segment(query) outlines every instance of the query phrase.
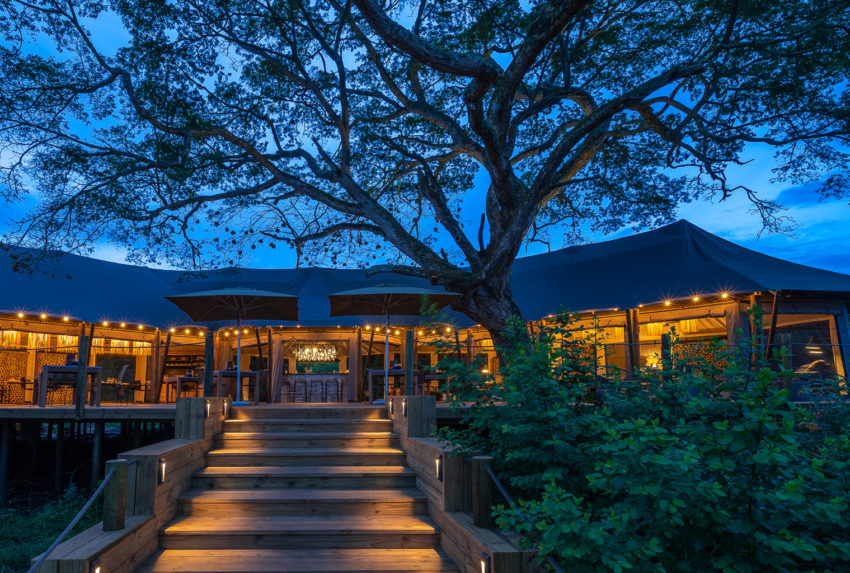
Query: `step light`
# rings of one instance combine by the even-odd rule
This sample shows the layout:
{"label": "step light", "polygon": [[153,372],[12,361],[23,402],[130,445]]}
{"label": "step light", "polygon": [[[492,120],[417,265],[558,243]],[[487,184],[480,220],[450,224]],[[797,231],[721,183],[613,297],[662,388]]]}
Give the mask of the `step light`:
{"label": "step light", "polygon": [[443,458],[442,454],[438,454],[435,458],[435,464],[436,476],[439,482],[443,482]]}
{"label": "step light", "polygon": [[90,573],[102,573],[102,569],[101,565],[100,560],[101,559],[97,558],[92,561],[91,561],[89,569]]}
{"label": "step light", "polygon": [[481,553],[480,568],[480,573],[491,573],[491,558],[489,554],[485,552]]}
{"label": "step light", "polygon": [[406,398],[402,398],[402,413],[404,417],[408,416],[407,406],[407,402]]}
{"label": "step light", "polygon": [[165,480],[166,468],[166,458],[159,458],[158,463],[157,480],[157,484],[159,485],[163,484]]}

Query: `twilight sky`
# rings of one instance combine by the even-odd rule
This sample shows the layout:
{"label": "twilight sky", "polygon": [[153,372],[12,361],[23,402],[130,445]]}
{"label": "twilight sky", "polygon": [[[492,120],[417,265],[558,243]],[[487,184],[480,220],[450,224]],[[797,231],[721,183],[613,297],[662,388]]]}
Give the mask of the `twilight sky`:
{"label": "twilight sky", "polygon": [[[681,206],[679,216],[717,235],[762,253],[799,263],[850,274],[850,206],[847,199],[822,201],[810,187],[791,187],[771,181],[772,149],[763,145],[750,145],[745,153],[750,162],[743,166],[733,166],[728,170],[730,186],[743,184],[757,191],[762,198],[776,199],[788,208],[784,214],[792,218],[797,226],[792,236],[763,234],[760,238],[761,223],[742,193],[722,203],[702,201]],[[120,20],[112,14],[104,14],[95,22],[90,22],[97,46],[109,54],[125,42],[127,35]],[[244,266],[267,268],[295,266],[295,253],[282,247],[274,250],[257,248],[251,259],[243,261]],[[466,229],[475,229],[482,209],[486,181],[479,175],[475,189],[471,190],[465,202]],[[32,201],[10,205],[0,201],[0,235],[8,229],[8,220],[23,216]],[[95,248],[95,257],[124,263],[124,250],[102,243]],[[589,241],[598,241],[632,234],[632,229],[624,229],[607,237],[585,228],[585,238]],[[31,51],[43,55],[57,55],[50,43],[37,40],[28,44]],[[535,254],[546,250],[545,246],[533,245],[519,255]],[[565,246],[553,243],[553,249]]]}

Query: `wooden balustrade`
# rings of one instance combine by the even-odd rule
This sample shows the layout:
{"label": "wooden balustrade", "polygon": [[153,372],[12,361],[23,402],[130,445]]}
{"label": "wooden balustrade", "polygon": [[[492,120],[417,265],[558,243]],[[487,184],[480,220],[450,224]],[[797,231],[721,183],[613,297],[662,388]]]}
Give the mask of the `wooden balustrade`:
{"label": "wooden balustrade", "polygon": [[103,572],[130,572],[156,551],[159,545],[158,531],[176,515],[178,497],[189,485],[192,474],[203,466],[205,453],[211,448],[213,437],[221,431],[226,414],[230,409],[230,398],[181,398],[177,403],[175,426],[175,438],[119,454],[119,459],[107,461],[107,469],[115,470],[104,491],[102,522],[59,545],[39,568],[37,572],[89,573],[91,564],[97,559]]}
{"label": "wooden balustrade", "polygon": [[489,570],[493,573],[509,573],[539,571],[534,552],[519,549],[513,541],[517,539],[495,528],[491,508],[495,503],[494,497],[495,487],[486,469],[492,462],[492,458],[480,456],[467,460],[431,436],[436,422],[436,402],[434,396],[393,396],[387,403],[388,413],[393,422],[393,430],[400,435],[401,446],[405,451],[408,465],[418,474],[417,484],[428,498],[428,513],[441,530],[441,547],[462,570],[469,573],[479,573],[482,569],[483,554],[489,555]]}

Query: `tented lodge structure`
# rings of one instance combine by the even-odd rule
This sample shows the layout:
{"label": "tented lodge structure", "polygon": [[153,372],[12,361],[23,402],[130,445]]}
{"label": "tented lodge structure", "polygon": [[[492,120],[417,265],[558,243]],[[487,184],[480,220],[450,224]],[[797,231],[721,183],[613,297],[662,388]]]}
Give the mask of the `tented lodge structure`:
{"label": "tented lodge structure", "polygon": [[[186,272],[120,264],[67,254],[55,254],[33,267],[25,263],[34,252],[7,247],[0,258],[0,403],[57,404],[71,400],[72,384],[63,385],[61,368],[73,366],[84,340],[88,368],[102,386],[101,400],[131,403],[173,401],[177,391],[203,393],[205,380],[215,379],[213,391],[235,395],[233,366],[236,362],[236,321],[194,322],[165,297],[186,293],[238,287],[297,295],[298,321],[248,320],[241,325],[241,364],[254,398],[271,401],[361,401],[367,396],[368,378],[383,370],[385,318],[372,315],[330,317],[329,294],[378,285],[430,286],[424,280],[387,273],[367,276],[366,271],[322,268],[278,269],[225,268],[203,272]],[[850,276],[784,261],[738,246],[682,220],[662,228],[628,237],[517,259],[513,271],[513,292],[532,332],[562,308],[576,313],[577,324],[600,333],[599,370],[601,376],[620,376],[658,364],[662,336],[674,328],[681,344],[699,343],[716,337],[730,345],[751,334],[750,308],[762,307],[764,337],[789,349],[791,369],[846,377],[850,347],[847,302],[850,295]],[[447,309],[436,317],[393,316],[390,328],[390,359],[395,373],[417,371],[417,392],[439,392],[438,353],[434,340],[447,337],[462,346],[465,359],[484,358],[487,369],[495,372],[499,365],[488,333],[461,314]]]}

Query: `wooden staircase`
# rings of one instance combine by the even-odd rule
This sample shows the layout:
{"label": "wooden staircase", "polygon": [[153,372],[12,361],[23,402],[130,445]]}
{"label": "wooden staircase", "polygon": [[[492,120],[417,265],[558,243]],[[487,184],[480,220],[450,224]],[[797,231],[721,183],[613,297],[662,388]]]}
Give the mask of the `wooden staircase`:
{"label": "wooden staircase", "polygon": [[405,466],[405,457],[381,406],[289,406],[235,407],[213,449],[207,455],[207,467],[194,474],[191,487],[178,500],[178,516],[160,532],[160,550],[138,569],[145,572],[209,572],[404,571],[456,571],[455,566],[439,548],[439,533],[427,514],[427,499],[416,487],[416,474]]}

